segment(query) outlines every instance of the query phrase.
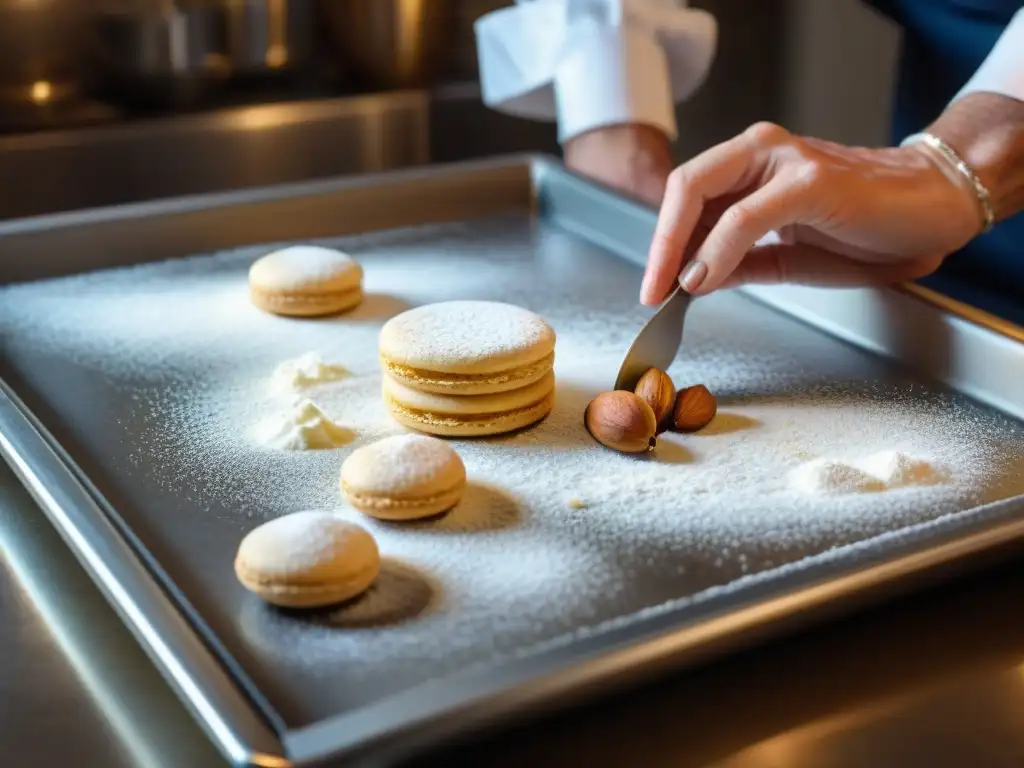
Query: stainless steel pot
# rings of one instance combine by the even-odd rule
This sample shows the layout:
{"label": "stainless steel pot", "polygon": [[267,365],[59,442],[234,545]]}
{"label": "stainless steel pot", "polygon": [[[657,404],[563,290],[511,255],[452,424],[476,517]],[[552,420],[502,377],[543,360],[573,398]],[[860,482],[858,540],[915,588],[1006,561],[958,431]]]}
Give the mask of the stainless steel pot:
{"label": "stainless steel pot", "polygon": [[433,84],[449,62],[453,35],[457,25],[457,8],[454,0],[321,0],[320,10],[325,20],[338,56],[344,66],[371,88],[388,89],[421,87]]}
{"label": "stainless steel pot", "polygon": [[0,102],[8,106],[50,105],[72,100],[79,94],[84,80],[84,54],[88,39],[86,22],[90,6],[80,0],[0,0]]}
{"label": "stainless steel pot", "polygon": [[94,22],[96,33],[95,54],[101,70],[104,86],[119,100],[141,105],[186,106],[202,101],[226,81],[230,73],[223,19],[217,2],[205,0],[108,0],[97,8]]}
{"label": "stainless steel pot", "polygon": [[227,38],[227,50],[233,72],[239,75],[260,75],[301,70],[312,61],[314,49],[314,0],[222,0]]}

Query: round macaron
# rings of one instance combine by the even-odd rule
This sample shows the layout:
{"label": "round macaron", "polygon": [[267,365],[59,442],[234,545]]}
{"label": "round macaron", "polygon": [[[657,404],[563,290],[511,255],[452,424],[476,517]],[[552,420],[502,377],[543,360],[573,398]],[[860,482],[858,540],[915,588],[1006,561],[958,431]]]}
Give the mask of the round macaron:
{"label": "round macaron", "polygon": [[362,283],[363,271],[360,265],[348,255],[336,250],[316,246],[296,245],[267,254],[252,264],[249,271],[250,300],[260,309],[278,315],[306,317],[331,315],[346,311],[358,305],[363,298]]}
{"label": "round macaron", "polygon": [[373,582],[380,570],[380,555],[374,538],[366,530],[331,513],[322,511],[305,511],[289,514],[264,523],[245,536],[238,549],[234,565],[236,575],[242,585],[268,603],[282,607],[309,608],[337,604],[363,593]]}
{"label": "round macaron", "polygon": [[503,303],[482,301],[454,301],[427,305],[406,311],[388,321],[381,330],[379,350],[384,371],[390,378],[417,391],[453,395],[484,395],[516,390],[541,380],[552,370],[554,361],[555,333],[548,323],[538,315],[523,308]]}
{"label": "round macaron", "polygon": [[368,515],[385,520],[409,520],[437,515],[450,509],[458,503],[466,485],[466,471],[460,456],[445,441],[424,435],[399,435],[383,439],[357,449],[346,459],[341,468],[340,485],[345,496],[354,507]]}
{"label": "round macaron", "polygon": [[383,395],[385,403],[393,418],[405,427],[421,432],[448,437],[479,437],[497,435],[524,428],[538,422],[549,414],[554,404],[555,377],[549,372],[542,379],[518,390],[486,395],[468,396],[452,396],[418,391],[386,376],[383,381]]}

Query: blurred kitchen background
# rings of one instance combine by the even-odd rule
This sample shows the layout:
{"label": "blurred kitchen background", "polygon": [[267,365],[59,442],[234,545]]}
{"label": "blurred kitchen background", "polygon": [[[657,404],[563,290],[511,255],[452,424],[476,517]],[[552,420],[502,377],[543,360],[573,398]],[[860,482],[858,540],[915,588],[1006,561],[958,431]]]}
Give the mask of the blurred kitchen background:
{"label": "blurred kitchen background", "polygon": [[[0,219],[478,157],[517,151],[557,152],[553,126],[506,117],[486,109],[480,101],[472,23],[479,15],[510,3],[502,0],[0,0]],[[876,144],[887,141],[890,89],[898,41],[897,30],[857,0],[701,0],[690,4],[713,11],[720,23],[720,49],[709,80],[696,97],[680,108],[679,158],[687,157],[761,119],[771,119],[797,131],[853,143]]]}

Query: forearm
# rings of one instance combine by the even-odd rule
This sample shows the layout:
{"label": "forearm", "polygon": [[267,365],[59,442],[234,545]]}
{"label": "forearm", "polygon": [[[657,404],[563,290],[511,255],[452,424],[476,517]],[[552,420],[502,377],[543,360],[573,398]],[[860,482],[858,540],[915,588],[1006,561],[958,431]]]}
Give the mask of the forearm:
{"label": "forearm", "polygon": [[664,131],[642,124],[626,124],[595,129],[574,137],[564,143],[564,159],[569,168],[655,205],[661,204],[666,181],[675,164],[670,143]]}
{"label": "forearm", "polygon": [[955,150],[988,190],[997,222],[1024,211],[1024,101],[1005,95],[986,92],[973,92],[958,99],[926,130],[944,141]]}
{"label": "forearm", "polygon": [[[1017,12],[989,55],[944,112],[927,130],[955,150],[988,190],[996,222],[1024,211],[1024,10]],[[959,175],[946,163],[945,172]],[[961,175],[957,180],[962,184],[965,180]]]}

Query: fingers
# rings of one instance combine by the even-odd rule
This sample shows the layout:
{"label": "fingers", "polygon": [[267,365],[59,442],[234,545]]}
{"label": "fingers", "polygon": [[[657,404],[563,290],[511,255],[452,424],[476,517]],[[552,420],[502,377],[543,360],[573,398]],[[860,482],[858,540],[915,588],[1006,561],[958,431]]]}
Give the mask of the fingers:
{"label": "fingers", "polygon": [[795,283],[809,286],[839,288],[888,285],[917,279],[933,272],[942,264],[942,257],[936,256],[890,264],[856,261],[822,248],[804,244],[759,246],[749,252],[719,287],[728,288],[743,284],[764,284]]}
{"label": "fingers", "polygon": [[734,204],[723,213],[683,274],[681,280],[685,289],[698,295],[710,292],[719,287],[740,264],[751,249],[766,236],[799,220],[806,212],[810,194],[806,186],[795,183],[785,176],[779,176]]}
{"label": "fingers", "polygon": [[651,306],[661,301],[674,286],[683,264],[683,259],[707,202],[750,185],[752,180],[763,171],[762,152],[746,133],[705,152],[679,167],[670,175],[651,247],[641,292],[641,301]]}
{"label": "fingers", "polygon": [[[936,270],[942,259],[923,255],[940,250],[945,239],[911,231],[898,215],[901,210],[931,199],[920,190],[920,180],[881,150],[856,149],[793,136],[779,127],[762,123],[680,166],[670,177],[651,247],[640,301],[651,305],[663,299],[677,279],[685,290],[698,295],[743,282],[792,282],[822,286],[879,285],[915,279]],[[770,233],[779,233],[773,245],[767,241]]]}

